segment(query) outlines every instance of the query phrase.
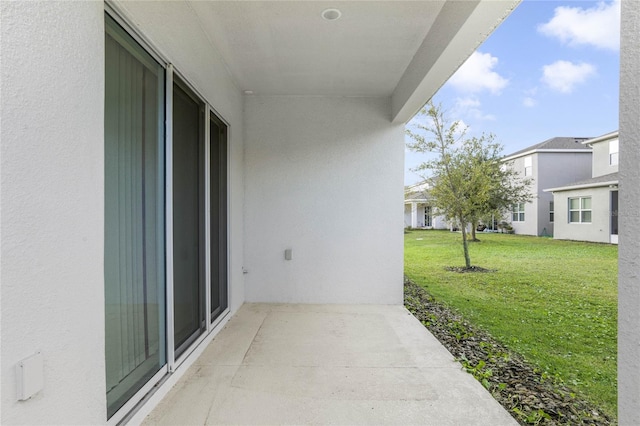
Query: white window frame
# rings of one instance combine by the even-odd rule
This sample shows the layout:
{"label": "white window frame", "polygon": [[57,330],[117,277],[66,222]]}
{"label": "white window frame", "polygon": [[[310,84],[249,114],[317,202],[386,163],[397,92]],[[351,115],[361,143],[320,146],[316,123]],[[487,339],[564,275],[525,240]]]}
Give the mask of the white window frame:
{"label": "white window frame", "polygon": [[511,210],[512,216],[512,222],[524,222],[525,220],[525,203],[518,203],[513,205]]}
{"label": "white window frame", "polygon": [[555,215],[554,201],[550,201],[549,204],[549,219],[550,223],[554,223]]}
{"label": "white window frame", "polygon": [[619,161],[619,142],[617,139],[609,142],[609,165],[613,166],[618,165]]}
{"label": "white window frame", "polygon": [[[593,201],[591,196],[580,196],[576,197],[568,197],[568,223],[573,224],[588,224],[592,223],[592,203]],[[578,200],[578,208],[571,208],[571,200]],[[578,221],[572,221],[572,217],[571,213],[576,212],[578,213]],[[591,204],[589,208],[584,208],[584,201],[588,199]],[[589,220],[587,221],[584,217],[587,212],[589,213]]]}
{"label": "white window frame", "polygon": [[532,156],[530,155],[531,156],[524,157],[524,176],[532,176]]}

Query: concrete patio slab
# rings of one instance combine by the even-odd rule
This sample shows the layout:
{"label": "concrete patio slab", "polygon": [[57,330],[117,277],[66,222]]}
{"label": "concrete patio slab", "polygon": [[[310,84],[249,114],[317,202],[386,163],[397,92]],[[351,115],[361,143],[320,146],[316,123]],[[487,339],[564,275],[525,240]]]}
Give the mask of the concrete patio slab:
{"label": "concrete patio slab", "polygon": [[448,351],[402,306],[356,305],[321,305],[245,304],[211,343],[196,362],[145,420],[145,424],[199,424],[416,424],[439,425],[517,425],[515,421],[472,376],[464,372]]}

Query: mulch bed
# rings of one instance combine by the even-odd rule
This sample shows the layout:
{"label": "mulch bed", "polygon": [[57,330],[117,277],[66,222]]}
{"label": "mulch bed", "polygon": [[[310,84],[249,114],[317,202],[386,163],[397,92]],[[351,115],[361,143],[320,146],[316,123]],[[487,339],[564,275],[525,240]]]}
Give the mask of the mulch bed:
{"label": "mulch bed", "polygon": [[494,269],[488,269],[477,266],[463,267],[459,267],[452,266],[448,267],[443,268],[448,271],[460,273],[469,273],[478,272],[483,273],[492,272],[496,272],[496,270]]}
{"label": "mulch bed", "polygon": [[576,396],[575,392],[552,378],[547,377],[516,354],[510,351],[487,333],[466,322],[461,316],[438,302],[422,288],[405,277],[405,306],[448,350],[461,364],[464,369],[470,373],[488,389],[499,403],[522,425],[538,424],[549,425],[612,425],[616,422],[598,409]]}

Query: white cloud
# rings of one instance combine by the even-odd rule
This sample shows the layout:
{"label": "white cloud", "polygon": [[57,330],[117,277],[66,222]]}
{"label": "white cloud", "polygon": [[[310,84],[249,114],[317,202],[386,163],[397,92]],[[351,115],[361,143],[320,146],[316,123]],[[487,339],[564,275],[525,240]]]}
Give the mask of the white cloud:
{"label": "white cloud", "polygon": [[541,81],[554,90],[564,93],[571,93],[576,85],[583,83],[590,77],[595,74],[595,68],[593,65],[586,63],[575,64],[568,61],[559,60],[549,65],[543,66],[543,74]]}
{"label": "white cloud", "polygon": [[481,103],[480,103],[479,99],[471,97],[467,98],[458,98],[456,101],[456,107],[462,109],[471,108],[475,108],[480,107]]}
{"label": "white cloud", "polygon": [[609,3],[602,1],[592,8],[587,8],[563,6],[555,9],[554,15],[549,22],[538,26],[538,31],[546,36],[553,37],[570,46],[589,45],[604,49],[619,50],[620,36],[620,0],[614,0]]}
{"label": "white cloud", "polygon": [[486,114],[482,112],[481,107],[481,103],[479,99],[475,97],[469,97],[465,98],[457,98],[455,102],[453,110],[456,116],[462,116],[467,117],[474,120],[492,121],[496,119],[496,117],[490,114]]}
{"label": "white cloud", "polygon": [[499,94],[504,87],[508,84],[508,80],[498,74],[493,69],[498,63],[498,58],[486,53],[474,52],[449,80],[449,82],[453,87],[462,92],[475,93],[487,90],[494,94]]}
{"label": "white cloud", "polygon": [[525,97],[523,100],[523,106],[528,107],[530,108],[535,106],[537,103],[537,102],[534,98],[530,97]]}

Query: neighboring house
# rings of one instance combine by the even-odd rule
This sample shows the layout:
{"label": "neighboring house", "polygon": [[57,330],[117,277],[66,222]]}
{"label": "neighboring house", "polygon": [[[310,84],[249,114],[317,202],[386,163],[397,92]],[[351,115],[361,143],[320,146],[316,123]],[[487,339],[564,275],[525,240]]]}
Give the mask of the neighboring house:
{"label": "neighboring house", "polygon": [[405,228],[441,229],[448,229],[449,226],[443,216],[437,214],[437,211],[431,202],[428,190],[428,183],[420,183],[405,187],[404,214],[404,224]]}
{"label": "neighboring house", "polygon": [[618,182],[619,145],[618,130],[583,142],[584,146],[591,146],[593,151],[592,164],[592,177],[566,185],[551,188],[544,190],[553,195],[555,210],[555,226],[554,239],[563,239],[598,242],[618,244]]}
{"label": "neighboring house", "polygon": [[166,393],[244,302],[335,304],[403,304],[402,184],[404,157],[404,126],[520,1],[516,0],[377,2],[336,2],[343,12],[325,11],[326,2],[113,1],[105,2],[0,2],[2,139],[0,162],[1,194],[1,418],[1,424],[119,424],[133,411],[144,414]]}
{"label": "neighboring house", "polygon": [[581,143],[589,138],[565,137],[555,137],[516,152],[505,157],[503,161],[510,164],[522,178],[531,178],[530,188],[533,198],[531,202],[514,205],[507,221],[511,223],[515,233],[540,236],[552,236],[554,232],[554,207],[552,194],[544,192],[545,188],[566,184],[591,177],[591,148]]}

